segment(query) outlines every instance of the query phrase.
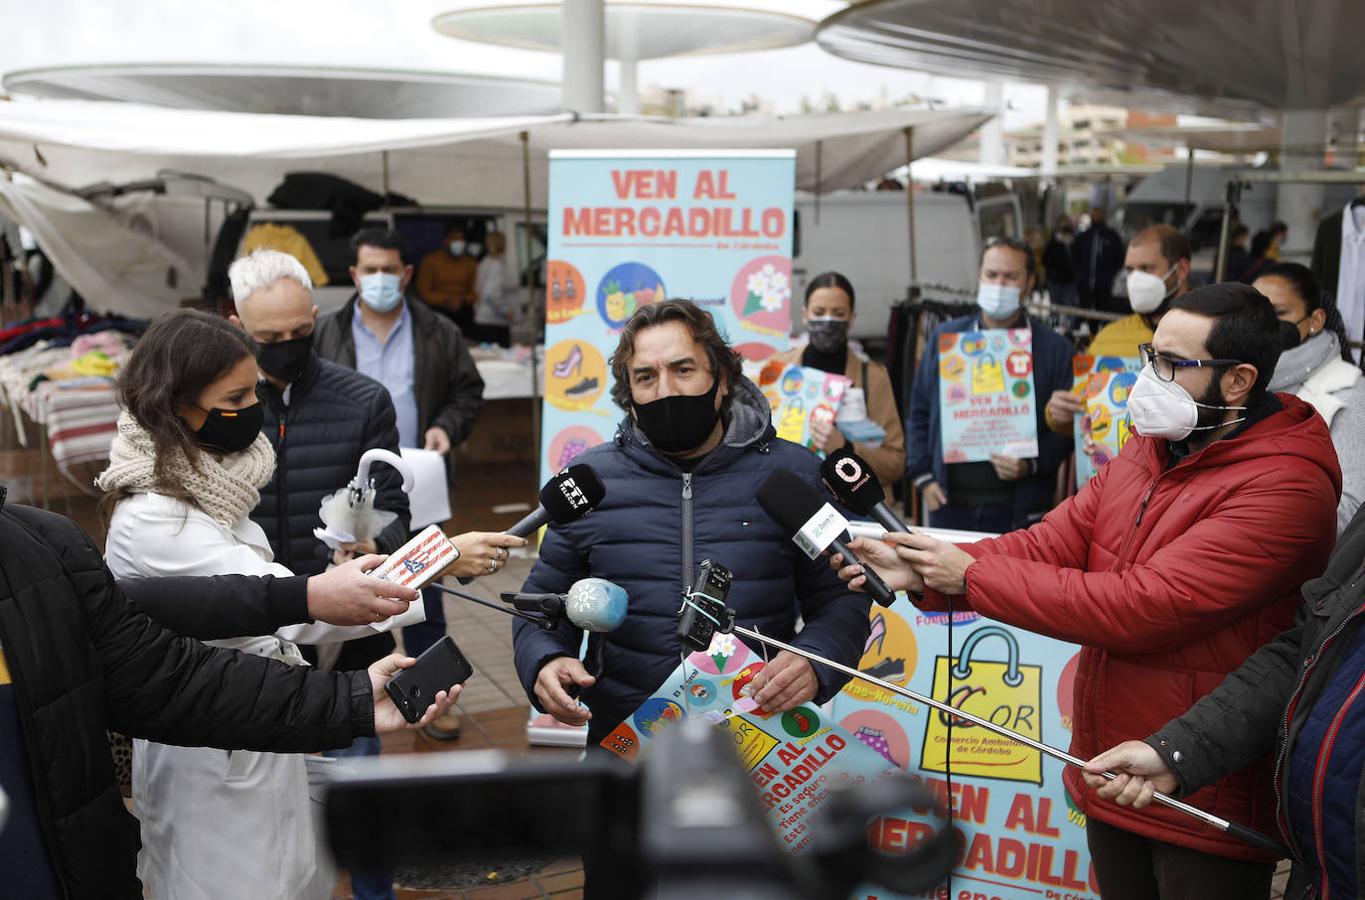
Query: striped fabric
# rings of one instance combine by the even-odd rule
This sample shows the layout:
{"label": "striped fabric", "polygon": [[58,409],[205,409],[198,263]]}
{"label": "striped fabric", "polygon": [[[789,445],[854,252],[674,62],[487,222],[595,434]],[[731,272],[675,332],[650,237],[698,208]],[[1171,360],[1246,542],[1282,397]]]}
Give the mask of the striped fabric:
{"label": "striped fabric", "polygon": [[33,393],[34,419],[47,427],[51,452],[59,470],[69,478],[76,480],[71,467],[84,463],[107,461],[116,430],[119,411],[113,380],[108,377],[42,382]]}

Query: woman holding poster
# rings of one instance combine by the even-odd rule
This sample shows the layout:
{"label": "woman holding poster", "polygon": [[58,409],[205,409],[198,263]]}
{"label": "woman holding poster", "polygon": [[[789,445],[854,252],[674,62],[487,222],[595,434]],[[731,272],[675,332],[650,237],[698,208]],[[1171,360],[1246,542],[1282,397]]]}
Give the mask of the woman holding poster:
{"label": "woman holding poster", "polygon": [[852,382],[845,394],[834,422],[813,421],[811,425],[811,439],[817,449],[827,454],[843,447],[849,447],[869,463],[882,484],[888,487],[904,478],[906,461],[904,435],[888,372],[884,366],[868,359],[861,351],[851,353],[848,334],[856,318],[854,288],[845,275],[828,271],[811,280],[806,288],[804,322],[808,339],[807,344],[776,355],[774,359],[786,365],[798,365],[848,377]]}

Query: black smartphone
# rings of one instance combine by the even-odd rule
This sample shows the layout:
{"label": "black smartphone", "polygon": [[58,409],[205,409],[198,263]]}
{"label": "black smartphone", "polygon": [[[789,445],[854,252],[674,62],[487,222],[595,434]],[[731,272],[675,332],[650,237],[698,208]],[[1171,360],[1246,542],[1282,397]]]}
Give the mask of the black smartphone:
{"label": "black smartphone", "polygon": [[447,635],[419,656],[413,666],[402,670],[387,683],[386,691],[408,723],[417,723],[440,691],[448,691],[452,686],[464,683],[473,673],[472,667],[451,637]]}

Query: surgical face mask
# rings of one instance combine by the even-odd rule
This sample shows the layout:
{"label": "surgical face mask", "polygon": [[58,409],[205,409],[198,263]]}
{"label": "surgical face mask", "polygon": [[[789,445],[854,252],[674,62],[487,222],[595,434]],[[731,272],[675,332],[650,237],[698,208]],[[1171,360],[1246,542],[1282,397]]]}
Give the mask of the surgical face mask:
{"label": "surgical face mask", "polygon": [[1020,309],[1021,293],[1019,288],[1014,286],[986,283],[980,283],[978,287],[977,304],[984,314],[990,318],[998,321],[1008,319]]}
{"label": "surgical face mask", "polygon": [[718,380],[706,393],[699,395],[673,395],[642,404],[631,402],[637,425],[655,449],[672,454],[684,453],[700,447],[712,433],[719,417],[715,402],[719,385]]}
{"label": "surgical face mask", "polygon": [[482,245],[476,242],[472,242],[467,245],[466,250],[469,256],[478,256],[482,249]]}
{"label": "surgical face mask", "polygon": [[[1184,387],[1173,381],[1167,382],[1157,378],[1149,364],[1141,372],[1128,398],[1128,407],[1133,427],[1140,435],[1175,441],[1184,441],[1195,431],[1210,430],[1243,421],[1245,417],[1228,422],[1200,423],[1201,411],[1222,412],[1229,410],[1246,410],[1246,407],[1204,403],[1195,400]],[[1216,381],[1211,390],[1217,390]]]}
{"label": "surgical face mask", "polygon": [[450,252],[454,257],[459,257],[465,254],[466,250],[466,243],[463,241],[451,241],[448,246]]}
{"label": "surgical face mask", "polygon": [[194,435],[195,441],[208,450],[225,454],[233,454],[246,450],[259,437],[264,419],[264,406],[258,402],[252,406],[236,410],[227,410],[216,408],[208,410],[205,422]]}
{"label": "surgical face mask", "polygon": [[1127,276],[1126,285],[1130,306],[1135,313],[1144,314],[1156,311],[1169,296],[1174,293],[1175,288],[1167,289],[1166,280],[1175,270],[1174,265],[1165,275],[1160,277],[1150,273],[1132,270]]}
{"label": "surgical face mask", "polygon": [[829,317],[818,317],[809,319],[805,322],[810,346],[819,353],[830,354],[836,353],[847,344],[850,324],[848,320]]}
{"label": "surgical face mask", "polygon": [[386,313],[396,308],[402,300],[401,279],[398,275],[380,272],[363,276],[360,280],[360,295],[365,304],[375,312]]}

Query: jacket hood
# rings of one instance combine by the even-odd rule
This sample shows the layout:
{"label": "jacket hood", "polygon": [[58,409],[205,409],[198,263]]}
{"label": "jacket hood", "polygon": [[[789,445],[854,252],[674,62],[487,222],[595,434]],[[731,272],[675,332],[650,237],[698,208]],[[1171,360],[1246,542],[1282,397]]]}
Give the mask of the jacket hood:
{"label": "jacket hood", "polygon": [[[1234,437],[1218,441],[1181,461],[1177,468],[1212,468],[1255,460],[1281,460],[1275,466],[1312,466],[1324,471],[1339,497],[1342,489],[1342,475],[1327,424],[1311,405],[1292,394],[1274,394],[1281,408]],[[1165,440],[1134,434],[1131,441],[1140,441],[1140,460],[1155,471],[1163,470],[1170,453]]]}
{"label": "jacket hood", "polygon": [[[776,433],[771,420],[771,408],[766,398],[755,384],[746,377],[741,376],[734,389],[727,408],[722,412],[727,421],[721,444],[710,456],[724,455],[728,457],[735,455],[753,445],[772,440]],[[628,412],[618,427],[616,440],[624,446],[635,445],[662,461],[668,460],[655,451]]]}
{"label": "jacket hood", "polygon": [[1309,338],[1298,346],[1282,352],[1268,387],[1271,392],[1293,391],[1314,373],[1333,359],[1341,359],[1339,338],[1331,331],[1324,331]]}

